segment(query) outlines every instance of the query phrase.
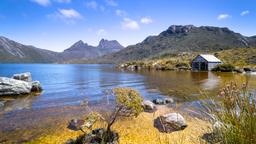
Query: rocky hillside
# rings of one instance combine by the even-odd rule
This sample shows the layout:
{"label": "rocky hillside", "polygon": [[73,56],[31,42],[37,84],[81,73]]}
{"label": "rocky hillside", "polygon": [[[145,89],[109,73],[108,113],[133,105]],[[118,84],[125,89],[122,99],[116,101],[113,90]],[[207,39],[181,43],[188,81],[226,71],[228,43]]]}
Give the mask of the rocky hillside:
{"label": "rocky hillside", "polygon": [[227,28],[224,28],[205,26],[198,27],[191,25],[182,26],[178,25],[172,25],[166,30],[162,32],[156,36],[150,36],[140,43],[128,47],[116,53],[105,56],[102,60],[110,62],[112,59],[119,62],[133,60],[141,60],[141,59],[153,57],[165,54],[184,52],[202,52],[206,53],[207,52],[218,51],[236,48],[248,48],[256,46],[256,37],[247,37],[240,34],[232,31]]}
{"label": "rocky hillside", "polygon": [[50,51],[37,48],[32,46],[24,45],[9,39],[4,37],[0,37],[0,63],[52,63],[57,61],[58,59],[58,53]]}
{"label": "rocky hillside", "polygon": [[103,39],[99,42],[99,45],[95,47],[87,44],[88,43],[85,43],[81,40],[72,45],[71,47],[63,51],[61,54],[62,59],[64,59],[64,61],[70,62],[75,61],[79,61],[91,59],[95,58],[118,51],[124,48],[123,46],[119,44],[116,40],[111,40],[111,41]]}

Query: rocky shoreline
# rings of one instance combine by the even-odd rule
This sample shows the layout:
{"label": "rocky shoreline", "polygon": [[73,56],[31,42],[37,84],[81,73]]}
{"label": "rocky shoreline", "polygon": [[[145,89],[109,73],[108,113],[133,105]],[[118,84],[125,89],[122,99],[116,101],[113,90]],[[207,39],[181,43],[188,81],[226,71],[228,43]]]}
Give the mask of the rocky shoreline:
{"label": "rocky shoreline", "polygon": [[[178,63],[174,65],[174,64],[163,63],[155,62],[154,63],[150,62],[126,62],[128,63],[124,63],[117,66],[118,69],[125,70],[133,71],[144,70],[152,70],[169,71],[192,71],[191,66],[187,63]],[[232,69],[227,69],[229,70],[224,69],[228,72],[243,73],[256,73],[256,66],[255,68],[251,67],[245,67],[243,68],[235,67]],[[221,70],[217,72],[222,72]]]}

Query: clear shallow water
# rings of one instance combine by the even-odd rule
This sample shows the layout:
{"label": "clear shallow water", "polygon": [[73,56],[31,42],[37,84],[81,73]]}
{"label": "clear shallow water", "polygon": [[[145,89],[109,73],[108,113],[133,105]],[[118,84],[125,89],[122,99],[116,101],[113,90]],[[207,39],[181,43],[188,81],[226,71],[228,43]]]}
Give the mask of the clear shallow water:
{"label": "clear shallow water", "polygon": [[131,87],[139,90],[144,97],[149,98],[158,97],[162,95],[160,93],[151,91],[149,92],[145,86],[145,76],[134,73],[121,72],[116,70],[115,69],[114,65],[76,65],[42,64],[4,64],[0,66],[0,76],[9,77],[16,73],[31,72],[33,80],[39,80],[41,83],[44,90],[42,94],[38,96],[31,96],[23,97],[8,101],[5,107],[5,111],[11,111],[19,109],[32,109],[41,108],[58,107],[72,105],[79,105],[81,101],[86,100],[90,101],[92,103],[96,103],[101,101],[104,96],[106,96],[105,91],[111,89],[115,87]]}
{"label": "clear shallow water", "polygon": [[40,80],[44,90],[42,94],[38,96],[27,96],[13,99],[9,97],[4,107],[0,108],[0,112],[7,112],[25,109],[38,109],[54,107],[61,107],[66,106],[79,105],[82,100],[87,100],[91,103],[100,103],[106,95],[106,90],[109,90],[115,87],[131,87],[137,89],[145,99],[151,99],[164,96],[170,96],[184,102],[192,102],[198,100],[199,93],[203,90],[209,92],[210,95],[216,95],[219,88],[229,81],[235,81],[239,84],[245,82],[247,77],[249,80],[249,84],[250,88],[256,88],[256,75],[247,76],[243,74],[223,73],[199,72],[152,71],[145,71],[133,72],[116,70],[114,65],[84,64],[71,65],[51,64],[0,64],[0,76],[9,77],[16,73],[31,72],[33,80]]}
{"label": "clear shallow water", "polygon": [[[217,95],[218,91],[222,86],[231,81],[235,81],[240,85],[249,79],[249,89],[256,89],[256,75],[251,75],[227,73],[195,72],[159,71],[145,71],[133,72],[116,70],[114,65],[83,64],[79,65],[42,64],[0,64],[0,76],[11,77],[14,73],[31,72],[33,80],[40,80],[44,90],[42,94],[38,96],[27,96],[15,98],[0,98],[7,101],[4,106],[0,107],[0,136],[0,141],[14,142],[18,142],[22,139],[29,141],[40,135],[51,132],[51,129],[54,129],[60,125],[75,117],[83,116],[85,113],[79,103],[84,100],[88,100],[91,105],[98,108],[106,108],[105,102],[106,96],[105,91],[117,87],[131,87],[138,90],[145,99],[150,99],[167,96],[173,97],[178,103],[179,110],[186,112],[191,113],[196,109],[202,108],[200,104],[200,92],[204,91],[211,96]],[[24,131],[30,131],[25,134]]]}

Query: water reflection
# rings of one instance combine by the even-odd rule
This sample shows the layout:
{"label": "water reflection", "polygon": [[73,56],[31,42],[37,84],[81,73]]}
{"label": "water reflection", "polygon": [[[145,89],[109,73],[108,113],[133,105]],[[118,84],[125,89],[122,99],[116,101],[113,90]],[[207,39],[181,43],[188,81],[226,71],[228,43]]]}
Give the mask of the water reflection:
{"label": "water reflection", "polygon": [[9,112],[13,111],[18,110],[30,109],[32,106],[33,98],[36,96],[24,96],[21,98],[14,99],[12,98],[4,98],[4,100],[2,100],[3,105],[4,106],[0,107],[0,114],[2,110],[3,113],[4,112]]}
{"label": "water reflection", "polygon": [[200,81],[201,87],[206,90],[212,90],[218,87],[220,80],[220,78],[218,76],[211,72],[207,72],[206,74],[207,76],[206,78]]}

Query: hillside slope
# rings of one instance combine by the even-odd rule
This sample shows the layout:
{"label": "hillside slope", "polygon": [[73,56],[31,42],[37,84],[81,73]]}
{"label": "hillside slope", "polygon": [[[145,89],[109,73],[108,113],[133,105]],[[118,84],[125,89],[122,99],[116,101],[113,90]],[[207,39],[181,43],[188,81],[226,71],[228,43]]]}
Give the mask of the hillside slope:
{"label": "hillside slope", "polygon": [[58,55],[60,55],[56,52],[51,51],[47,50],[40,49],[32,46],[24,45],[9,39],[4,37],[0,37],[0,63],[51,63],[55,62],[59,59]]}
{"label": "hillside slope", "polygon": [[156,36],[150,36],[140,43],[128,47],[116,53],[108,55],[102,58],[102,60],[110,62],[112,60],[120,62],[132,60],[139,60],[169,53],[190,52],[203,52],[205,53],[214,51],[218,51],[236,48],[247,48],[256,46],[256,37],[247,37],[240,34],[232,31],[227,28],[223,28],[206,26],[196,27],[192,25],[181,26],[179,25],[172,25],[166,30],[162,32]]}
{"label": "hillside slope", "polygon": [[[169,70],[174,70],[180,67],[187,68],[191,66],[191,62],[198,54],[202,54],[199,52],[192,52],[190,53],[184,52],[176,54],[167,54],[155,57],[148,59],[127,62],[120,65],[122,67],[127,68],[131,66],[136,66],[145,69],[150,69]],[[209,52],[209,54],[212,54],[219,58],[222,62],[226,64],[230,64],[238,68],[243,68],[247,67],[252,68],[256,68],[256,48],[236,48],[234,49],[224,50],[216,52]]]}

